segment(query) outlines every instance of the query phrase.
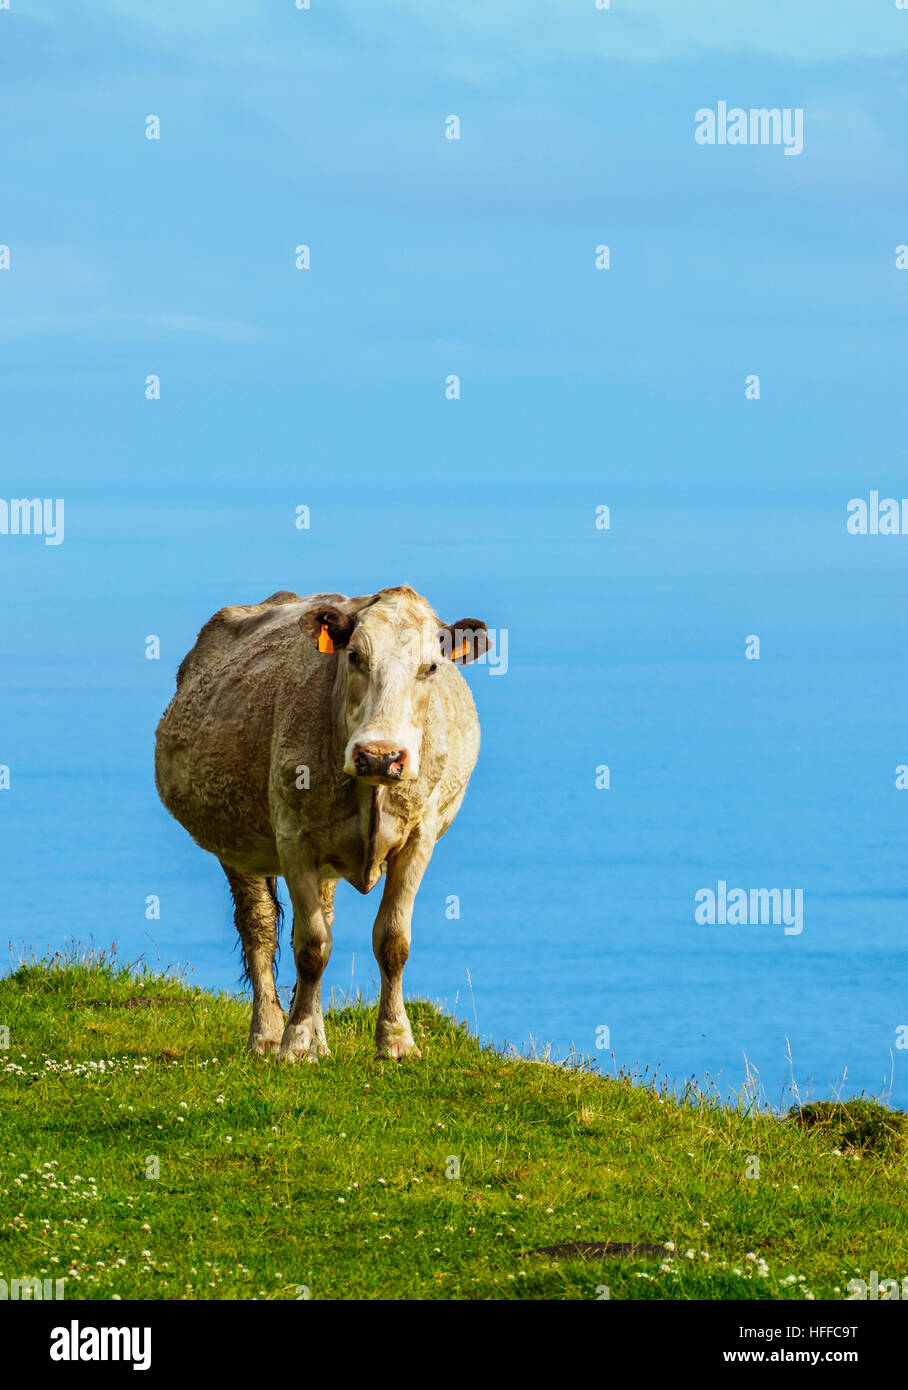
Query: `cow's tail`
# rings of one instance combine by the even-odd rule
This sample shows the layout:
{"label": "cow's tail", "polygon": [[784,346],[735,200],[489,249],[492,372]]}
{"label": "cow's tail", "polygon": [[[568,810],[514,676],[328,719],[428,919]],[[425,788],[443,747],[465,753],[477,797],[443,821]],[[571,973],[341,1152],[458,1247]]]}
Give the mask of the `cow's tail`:
{"label": "cow's tail", "polygon": [[276,919],[275,930],[276,945],[274,962],[276,971],[280,956],[281,936],[284,917],[284,909],[277,892],[277,877],[268,877],[265,881],[268,892],[274,906]]}

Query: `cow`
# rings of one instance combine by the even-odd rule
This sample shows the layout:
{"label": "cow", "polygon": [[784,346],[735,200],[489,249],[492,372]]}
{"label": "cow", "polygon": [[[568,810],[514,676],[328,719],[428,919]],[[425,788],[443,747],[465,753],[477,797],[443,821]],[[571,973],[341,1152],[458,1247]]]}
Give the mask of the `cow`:
{"label": "cow", "polygon": [[[321,980],[331,952],[335,889],[341,877],[365,895],[386,875],[371,939],[381,978],[376,1044],[378,1058],[419,1058],[403,999],[402,974],[409,955],[414,900],[436,842],[451,825],[464,796],[479,750],[479,724],[472,695],[457,666],[480,658],[492,645],[485,623],[470,618],[445,626],[425,599],[407,585],[364,596],[280,591],[258,604],[224,607],[207,622],[178,670],[177,689],[156,730],[155,779],[163,804],[201,847],[217,856],[228,879],[253,1002],[247,1051],[292,1062],[330,1056],[321,1007]],[[292,941],[297,983],[287,1017],[278,998],[273,967],[280,920],[276,878],[284,877],[293,909]]]}

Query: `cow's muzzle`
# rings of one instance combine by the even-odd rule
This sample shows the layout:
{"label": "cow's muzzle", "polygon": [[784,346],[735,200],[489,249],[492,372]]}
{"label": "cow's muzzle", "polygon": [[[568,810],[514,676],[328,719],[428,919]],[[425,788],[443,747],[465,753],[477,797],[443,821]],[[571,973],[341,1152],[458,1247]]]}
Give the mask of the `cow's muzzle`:
{"label": "cow's muzzle", "polygon": [[356,744],[352,751],[352,761],[357,776],[365,778],[380,778],[386,780],[398,780],[405,776],[408,756],[406,749],[398,749],[382,744],[374,744],[364,745]]}

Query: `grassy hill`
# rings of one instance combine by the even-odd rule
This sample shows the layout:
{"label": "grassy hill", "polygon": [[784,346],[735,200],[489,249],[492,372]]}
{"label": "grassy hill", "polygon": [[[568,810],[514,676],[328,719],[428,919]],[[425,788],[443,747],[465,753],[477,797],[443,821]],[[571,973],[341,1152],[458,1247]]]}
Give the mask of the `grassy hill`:
{"label": "grassy hill", "polygon": [[[66,1278],[67,1299],[370,1299],[598,1298],[753,1299],[843,1298],[852,1277],[899,1278],[908,1271],[904,1117],[868,1102],[808,1109],[798,1121],[688,1097],[681,1102],[654,1086],[500,1056],[427,1002],[408,1004],[423,1059],[404,1065],[373,1061],[374,1006],[334,1009],[326,1022],[334,1056],[317,1066],[288,1067],[244,1056],[249,1005],[96,956],[27,963],[0,982],[0,1026],[9,1028],[8,1048],[0,1052],[0,1278]],[[633,1247],[588,1260],[578,1249],[542,1254],[540,1248],[601,1242]]]}

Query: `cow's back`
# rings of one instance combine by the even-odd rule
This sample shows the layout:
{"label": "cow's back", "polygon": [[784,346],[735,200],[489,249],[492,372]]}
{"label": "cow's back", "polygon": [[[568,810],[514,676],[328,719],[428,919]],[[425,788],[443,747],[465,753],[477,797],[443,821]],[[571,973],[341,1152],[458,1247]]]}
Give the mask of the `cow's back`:
{"label": "cow's back", "polygon": [[297,618],[312,603],[341,597],[334,595],[299,596],[283,590],[258,605],[224,607],[203,626],[196,643],[179,668],[176,693],[157,727],[155,768],[160,799],[201,846],[236,866],[274,873],[277,869],[269,810],[269,783],[274,713],[283,684],[304,679],[304,667],[313,664],[299,630]]}

